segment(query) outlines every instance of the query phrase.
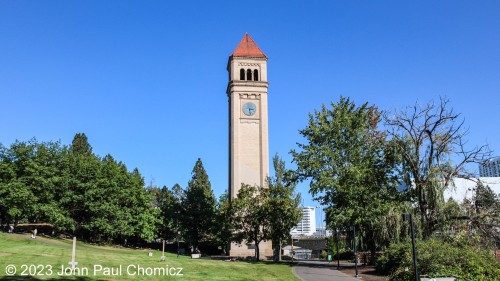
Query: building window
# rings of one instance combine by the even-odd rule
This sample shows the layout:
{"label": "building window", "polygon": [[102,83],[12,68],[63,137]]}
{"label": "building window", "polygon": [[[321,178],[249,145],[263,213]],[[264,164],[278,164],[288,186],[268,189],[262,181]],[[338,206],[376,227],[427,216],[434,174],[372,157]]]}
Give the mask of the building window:
{"label": "building window", "polygon": [[252,70],[251,69],[247,69],[247,80],[251,81],[252,79]]}
{"label": "building window", "polygon": [[256,69],[255,69],[253,74],[254,76],[254,81],[258,81],[258,76],[259,78],[258,74],[258,70]]}
{"label": "building window", "polygon": [[240,80],[245,80],[245,70],[244,69],[240,69]]}

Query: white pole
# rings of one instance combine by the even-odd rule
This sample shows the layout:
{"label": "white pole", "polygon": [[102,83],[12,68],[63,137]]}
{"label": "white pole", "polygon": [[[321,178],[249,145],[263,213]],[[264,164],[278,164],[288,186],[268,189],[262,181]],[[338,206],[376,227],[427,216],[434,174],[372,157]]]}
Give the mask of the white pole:
{"label": "white pole", "polygon": [[73,241],[72,256],[72,270],[74,273],[75,268],[75,264],[76,248],[76,237],[73,237]]}
{"label": "white pole", "polygon": [[[322,230],[323,222],[323,218],[322,213],[323,215],[323,210],[324,209],[320,208],[320,227]],[[325,237],[326,235],[326,225],[325,227]],[[321,233],[323,233],[322,231]]]}

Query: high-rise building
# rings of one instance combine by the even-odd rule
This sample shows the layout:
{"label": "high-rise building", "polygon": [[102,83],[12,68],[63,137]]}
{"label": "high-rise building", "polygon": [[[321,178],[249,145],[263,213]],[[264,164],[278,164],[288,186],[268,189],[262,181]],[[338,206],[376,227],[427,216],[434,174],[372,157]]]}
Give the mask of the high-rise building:
{"label": "high-rise building", "polygon": [[331,234],[332,232],[324,227],[317,227],[316,229],[316,233],[315,231],[314,236],[319,237],[327,237],[331,236]]}
{"label": "high-rise building", "polygon": [[305,206],[307,207],[302,207],[302,218],[298,225],[291,230],[290,234],[293,236],[297,236],[301,235],[306,236],[312,236],[316,232],[315,207]]}
{"label": "high-rise building", "polygon": [[492,158],[484,161],[479,164],[479,169],[480,177],[500,177],[500,157],[495,157],[497,158]]}

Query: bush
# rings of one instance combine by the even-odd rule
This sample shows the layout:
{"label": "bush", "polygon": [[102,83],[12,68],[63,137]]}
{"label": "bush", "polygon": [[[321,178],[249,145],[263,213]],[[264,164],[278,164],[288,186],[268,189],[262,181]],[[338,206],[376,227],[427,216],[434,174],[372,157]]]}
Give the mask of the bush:
{"label": "bush", "polygon": [[[497,280],[500,275],[500,263],[489,253],[467,245],[463,245],[447,242],[437,239],[432,239],[417,243],[417,258],[419,274],[432,277],[443,276],[453,276],[461,280]],[[390,273],[390,280],[404,281],[407,280],[413,280],[413,264],[410,243],[404,244],[395,244],[391,245],[377,263],[377,268],[382,272]]]}
{"label": "bush", "polygon": [[322,250],[320,254],[320,259],[327,259],[327,252],[323,250]]}
{"label": "bush", "polygon": [[350,250],[343,250],[345,251],[340,251],[339,254],[334,254],[333,258],[336,260],[338,259],[343,260],[354,260],[354,252]]}
{"label": "bush", "polygon": [[386,250],[383,255],[378,258],[376,262],[376,267],[377,271],[386,275],[390,273],[400,266],[401,262],[405,259],[405,255],[409,254],[411,259],[411,248],[409,243],[396,243],[398,244],[393,244],[388,248]]}

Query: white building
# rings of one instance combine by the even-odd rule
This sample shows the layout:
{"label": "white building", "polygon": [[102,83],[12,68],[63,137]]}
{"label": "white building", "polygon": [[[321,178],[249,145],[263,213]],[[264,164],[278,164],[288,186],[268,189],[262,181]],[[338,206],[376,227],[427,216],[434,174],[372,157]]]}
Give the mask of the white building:
{"label": "white building", "polygon": [[316,231],[315,207],[308,206],[300,208],[302,209],[302,218],[298,225],[294,228],[291,230],[290,234],[293,236],[301,236],[299,235],[308,236],[313,236]]}
{"label": "white building", "polygon": [[321,237],[326,237],[331,236],[331,231],[326,229],[324,228],[326,227],[317,227],[316,229],[316,233],[315,231],[314,236]]}
{"label": "white building", "polygon": [[495,157],[497,158],[493,158],[486,160],[479,164],[479,169],[480,177],[500,177],[500,157]]}
{"label": "white building", "polygon": [[461,178],[454,178],[453,182],[453,186],[449,186],[444,193],[444,199],[446,200],[451,197],[456,201],[461,202],[465,199],[471,199],[474,195],[475,189],[479,180],[485,186],[489,186],[495,193],[500,194],[500,177],[480,177],[478,178],[473,178],[469,179]]}

